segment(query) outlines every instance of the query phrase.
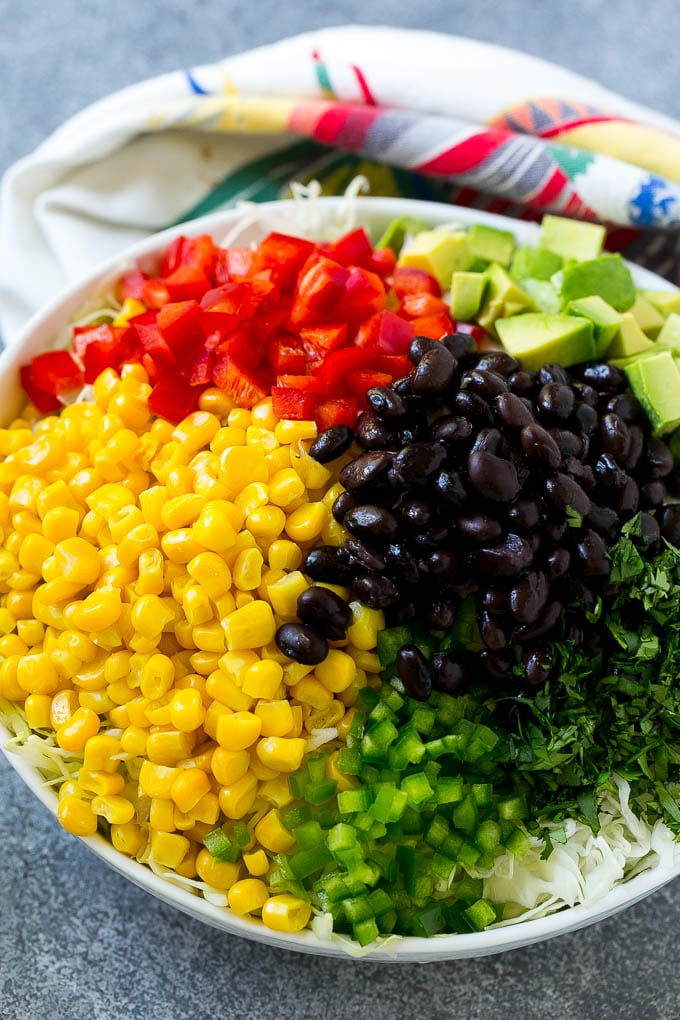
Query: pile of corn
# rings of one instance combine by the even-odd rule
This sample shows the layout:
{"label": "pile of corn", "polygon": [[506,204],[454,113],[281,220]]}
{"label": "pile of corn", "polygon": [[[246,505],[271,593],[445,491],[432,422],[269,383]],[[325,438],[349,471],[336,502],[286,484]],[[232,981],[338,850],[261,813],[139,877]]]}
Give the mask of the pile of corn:
{"label": "pile of corn", "polygon": [[[321,666],[307,667],[284,658],[273,641],[278,625],[295,619],[297,598],[309,584],[300,568],[306,550],[319,543],[341,544],[344,532],[329,511],[339,490],[335,475],[305,452],[316,431],[313,423],[276,420],[269,399],[250,410],[238,408],[219,390],[205,391],[198,410],[176,426],[152,417],[146,401],[151,388],[142,366],[130,365],[119,375],[108,369],[95,380],[91,401],[73,403],[56,416],[39,419],[29,408],[0,435],[0,697],[22,705],[29,727],[83,763],[59,791],[59,821],[69,832],[84,837],[103,827],[118,851],[221,891],[237,914],[259,914],[266,925],[282,931],[300,930],[309,921],[309,906],[291,895],[272,895],[267,882],[273,854],[289,851],[295,842],[279,813],[291,800],[287,777],[301,765],[314,730],[347,733],[357,692],[380,670],[374,650],[382,615],[357,605],[346,643],[334,646]],[[236,863],[216,861],[201,842],[207,833],[231,819],[247,823],[249,840]],[[351,782],[340,774],[332,753],[327,768],[342,790]]]}

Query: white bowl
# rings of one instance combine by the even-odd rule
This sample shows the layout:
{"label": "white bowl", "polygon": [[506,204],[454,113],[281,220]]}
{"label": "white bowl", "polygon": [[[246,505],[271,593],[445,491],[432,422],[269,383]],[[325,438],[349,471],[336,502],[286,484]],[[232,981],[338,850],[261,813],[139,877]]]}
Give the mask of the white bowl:
{"label": "white bowl", "polygon": [[[272,229],[286,229],[286,220],[293,212],[293,202],[275,202],[257,207],[255,216],[251,210],[229,210],[183,224],[146,239],[98,268],[88,278],[69,288],[31,319],[22,332],[0,355],[0,403],[3,424],[16,415],[22,399],[17,370],[33,356],[54,345],[54,338],[81,306],[107,283],[133,264],[152,265],[176,236],[211,233],[220,241],[240,223],[239,244],[260,240]],[[655,891],[680,873],[680,851],[672,864],[658,865],[619,885],[593,905],[568,908],[549,916],[477,933],[436,936],[430,939],[410,937],[395,939],[366,956],[371,962],[404,961],[426,962],[484,956],[524,946],[589,925],[611,915]],[[346,957],[353,947],[344,939],[320,940],[311,930],[292,935],[274,932],[259,922],[238,917],[226,908],[217,907],[154,873],[149,868],[120,854],[100,835],[83,839],[95,854],[135,884],[191,916],[217,928],[273,946],[324,956]],[[481,223],[512,231],[521,243],[537,243],[538,225],[458,207],[399,199],[361,198],[349,205],[338,198],[317,199],[311,219],[327,225],[349,215],[348,227],[363,223],[377,236],[393,218],[407,214],[432,226],[457,222],[465,225]],[[51,788],[45,787],[39,772],[3,746],[11,736],[0,720],[0,750],[28,786],[54,815],[58,798]],[[670,283],[639,267],[631,267],[638,287],[672,290]],[[287,229],[295,233],[293,219]]]}

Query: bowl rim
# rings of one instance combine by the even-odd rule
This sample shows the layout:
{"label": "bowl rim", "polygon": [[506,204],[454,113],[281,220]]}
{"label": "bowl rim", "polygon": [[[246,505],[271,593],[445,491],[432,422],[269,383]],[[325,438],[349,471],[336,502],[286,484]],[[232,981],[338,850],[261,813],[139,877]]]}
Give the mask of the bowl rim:
{"label": "bowl rim", "polygon": [[[622,882],[593,904],[568,907],[546,916],[473,933],[438,935],[428,939],[411,936],[389,937],[384,944],[365,954],[346,938],[335,935],[329,940],[321,939],[311,930],[295,933],[278,933],[253,919],[239,917],[226,908],[216,906],[114,849],[101,834],[80,838],[94,854],[134,884],[189,915],[223,931],[279,948],[345,959],[360,956],[370,962],[422,962],[469,958],[499,953],[549,939],[597,922],[651,894],[680,874],[680,843],[672,861],[661,862]],[[62,327],[90,293],[143,258],[160,254],[180,234],[220,233],[258,213],[263,219],[269,214],[291,214],[294,205],[287,199],[251,207],[223,210],[169,228],[138,241],[100,264],[90,274],[68,286],[35,314],[0,354],[0,381],[8,392],[16,385],[16,371],[22,358],[46,348],[45,340]],[[352,209],[356,225],[384,224],[401,215],[410,215],[434,226],[457,222],[465,226],[477,223],[512,231],[521,243],[536,243],[539,224],[458,206],[398,198],[358,197]],[[5,746],[12,736],[0,718],[0,752],[52,815],[56,815],[57,793],[46,785],[37,770]],[[630,265],[638,286],[660,290],[675,290],[669,282],[641,267]],[[345,208],[342,197],[322,197],[314,200],[326,220]],[[263,237],[272,226],[265,223],[261,231]]]}

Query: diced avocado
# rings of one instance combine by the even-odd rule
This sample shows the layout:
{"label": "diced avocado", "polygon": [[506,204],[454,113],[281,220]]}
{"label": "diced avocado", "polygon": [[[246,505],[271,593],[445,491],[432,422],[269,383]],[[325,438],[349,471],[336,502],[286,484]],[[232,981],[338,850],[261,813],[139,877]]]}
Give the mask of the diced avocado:
{"label": "diced avocado", "polygon": [[522,287],[531,299],[538,310],[543,312],[556,313],[560,311],[560,302],[557,294],[554,288],[550,282],[542,279],[526,278],[520,281]]}
{"label": "diced avocado", "polygon": [[674,313],[670,313],[656,339],[657,346],[667,347],[673,349],[676,353],[680,353],[680,314]]}
{"label": "diced avocado", "polygon": [[451,288],[451,314],[454,319],[466,322],[470,321],[479,312],[488,283],[488,277],[481,273],[458,271],[453,273]]}
{"label": "diced avocado", "polygon": [[590,319],[564,314],[551,314],[538,312],[520,315],[510,318],[499,319],[496,323],[496,330],[503,345],[509,353],[518,358],[525,368],[536,370],[546,362],[557,362],[566,367],[594,359],[595,351],[593,324]]}
{"label": "diced avocado", "polygon": [[551,215],[546,215],[542,218],[540,241],[540,247],[559,254],[565,259],[573,259],[579,261],[595,259],[601,253],[606,234],[605,228],[599,225]]}
{"label": "diced avocado", "polygon": [[624,369],[632,390],[649,417],[655,434],[659,435],[671,432],[680,426],[680,370],[670,351],[664,350],[649,356],[638,358]]}
{"label": "diced avocado", "polygon": [[612,358],[628,358],[654,348],[655,344],[641,329],[631,312],[626,312],[620,316],[619,329],[607,349],[607,357]]}
{"label": "diced avocado", "polygon": [[398,266],[417,268],[426,271],[436,278],[442,288],[446,290],[450,286],[453,272],[467,269],[471,259],[467,232],[460,230],[453,231],[435,230],[427,230],[419,233],[402,250],[398,260]]}
{"label": "diced avocado", "polygon": [[593,325],[596,353],[596,358],[600,358],[607,350],[619,329],[622,316],[610,305],[597,295],[573,300],[566,308],[567,314],[591,319]]}
{"label": "diced avocado", "polygon": [[394,253],[398,255],[404,243],[407,233],[416,234],[426,229],[427,225],[424,221],[418,220],[408,216],[403,216],[395,219],[390,222],[382,235],[376,243],[376,248],[383,248],[387,247],[391,248]]}
{"label": "diced avocado", "polygon": [[488,331],[492,333],[494,321],[498,318],[503,318],[512,316],[524,311],[531,310],[535,308],[528,294],[512,279],[504,268],[496,263],[491,263],[485,273],[488,285],[484,303],[477,317],[477,321]]}
{"label": "diced avocado", "polygon": [[560,293],[563,306],[567,306],[570,302],[579,298],[595,295],[599,295],[620,313],[632,308],[636,298],[636,291],[630,271],[619,254],[607,254],[594,259],[571,264],[562,271]]}
{"label": "diced avocado", "polygon": [[515,246],[515,239],[512,233],[476,223],[470,228],[468,236],[470,251],[473,256],[488,260],[490,262],[495,262],[505,266],[509,265]]}
{"label": "diced avocado", "polygon": [[471,258],[470,264],[466,267],[468,272],[484,272],[489,264],[488,260],[476,256]]}
{"label": "diced avocado", "polygon": [[644,297],[638,293],[635,302],[630,311],[642,331],[653,338],[657,336],[665,321],[665,317]]}
{"label": "diced avocado", "polygon": [[673,313],[680,313],[680,290],[675,290],[661,291],[643,290],[640,292],[644,298],[652,304],[663,316],[667,316]]}
{"label": "diced avocado", "polygon": [[534,248],[526,246],[516,248],[510,267],[510,275],[519,282],[529,278],[537,280],[549,281],[552,275],[561,269],[563,264],[563,258],[557,253],[541,248]]}

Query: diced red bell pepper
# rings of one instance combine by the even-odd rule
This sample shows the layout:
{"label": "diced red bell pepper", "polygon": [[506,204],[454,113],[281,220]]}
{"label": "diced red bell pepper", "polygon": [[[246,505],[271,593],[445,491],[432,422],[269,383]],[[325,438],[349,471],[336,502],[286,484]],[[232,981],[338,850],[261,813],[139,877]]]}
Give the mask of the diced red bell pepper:
{"label": "diced red bell pepper", "polygon": [[149,313],[134,318],[131,322],[137,334],[142,351],[151,358],[160,369],[166,369],[173,368],[176,364],[176,358],[161,333],[155,318],[149,319]]}
{"label": "diced red bell pepper", "polygon": [[379,371],[391,374],[391,380],[400,379],[410,374],[413,368],[413,364],[407,356],[403,355],[388,355],[377,352],[375,363],[375,368]]}
{"label": "diced red bell pepper", "polygon": [[185,301],[193,299],[200,300],[205,293],[213,286],[210,278],[200,266],[180,265],[170,274],[163,278],[163,282],[168,292],[169,300],[175,302]]}
{"label": "diced red bell pepper", "polygon": [[294,388],[308,392],[319,394],[327,393],[327,390],[322,380],[314,376],[307,375],[283,374],[276,377],[276,385],[280,387]]}
{"label": "diced red bell pepper", "polygon": [[387,387],[393,378],[390,374],[384,372],[369,370],[350,373],[347,377],[347,385],[349,392],[359,398],[363,398],[367,390],[373,387]]}
{"label": "diced red bell pepper", "polygon": [[268,270],[272,281],[284,292],[290,293],[294,288],[299,274],[302,267],[315,250],[315,246],[312,242],[273,231],[262,241],[254,255],[251,271],[255,273],[264,270]]}
{"label": "diced red bell pepper", "polygon": [[245,277],[250,273],[254,258],[254,251],[248,247],[235,246],[228,249],[218,249],[214,272],[215,281],[218,285],[226,283],[238,278]]}
{"label": "diced red bell pepper", "polygon": [[20,379],[22,387],[32,403],[40,412],[45,414],[63,407],[54,393],[49,393],[37,387],[34,382],[32,370],[32,365],[28,364],[20,367]]}
{"label": "diced red bell pepper", "polygon": [[301,329],[299,334],[306,348],[308,344],[323,355],[328,352],[342,348],[347,344],[348,328],[346,323],[333,324]]}
{"label": "diced red bell pepper", "polygon": [[131,327],[116,327],[106,324],[90,327],[75,327],[74,332],[74,351],[83,363],[85,383],[92,383],[102,371],[108,368],[119,369],[122,363],[132,357],[135,345],[136,331]]}
{"label": "diced red bell pepper", "polygon": [[213,378],[216,385],[235,400],[238,405],[244,407],[252,407],[268,395],[269,387],[266,379],[239,361],[235,355],[228,353],[219,355],[214,367]]}
{"label": "diced red bell pepper", "polygon": [[194,300],[178,302],[172,302],[159,309],[156,322],[163,338],[171,350],[178,356],[184,353],[188,349],[196,346],[202,340],[201,319],[202,312],[198,303]]}
{"label": "diced red bell pepper", "polygon": [[208,385],[212,380],[217,356],[214,350],[202,348],[195,356],[189,365],[184,368],[184,376],[188,379],[190,386],[203,385]]}
{"label": "diced red bell pepper", "polygon": [[154,386],[148,398],[148,404],[153,413],[163,417],[176,424],[197,408],[200,391],[197,387],[192,388],[187,381],[174,374],[167,374],[160,377]]}
{"label": "diced red bell pepper", "polygon": [[217,255],[217,247],[211,235],[204,234],[192,238],[181,236],[170,244],[163,257],[161,268],[161,276],[166,277],[172,274],[181,267],[190,267],[201,270],[206,276],[210,276],[213,270]]}
{"label": "diced red bell pepper", "polygon": [[346,425],[350,427],[355,425],[358,411],[357,400],[353,397],[341,397],[325,401],[317,406],[314,417],[319,431],[338,425]]}
{"label": "diced red bell pepper", "polygon": [[320,395],[307,390],[290,387],[275,385],[271,391],[273,412],[277,417],[298,420],[313,420]]}
{"label": "diced red bell pepper", "polygon": [[384,310],[372,316],[361,325],[355,339],[355,344],[360,347],[377,347],[389,354],[401,354],[405,353],[414,335],[412,325],[392,312]]}
{"label": "diced red bell pepper", "polygon": [[331,352],[314,371],[315,376],[319,378],[327,388],[329,392],[342,393],[346,385],[346,377],[350,372],[367,370],[375,367],[376,353],[373,348],[361,348],[352,346]]}
{"label": "diced red bell pepper", "polygon": [[410,267],[396,267],[392,276],[392,287],[399,296],[409,293],[418,293],[427,292],[441,298],[441,288],[437,280],[425,271]]}
{"label": "diced red bell pepper", "polygon": [[432,316],[425,316],[413,319],[410,324],[413,328],[415,336],[421,336],[428,337],[432,339],[439,339],[443,336],[449,334],[453,331],[453,324],[451,318],[447,313],[441,312]]}
{"label": "diced red bell pepper", "polygon": [[[350,280],[351,271],[333,260],[318,254],[312,254],[302,268],[295,295],[313,315],[320,316],[327,315],[343,296]],[[297,299],[293,307],[297,304]]]}
{"label": "diced red bell pepper", "polygon": [[305,351],[297,340],[292,337],[280,337],[270,343],[268,351],[268,361],[275,375],[284,374],[303,374],[306,367],[306,358]]}
{"label": "diced red bell pepper", "polygon": [[145,282],[148,280],[148,275],[138,270],[134,270],[123,277],[119,285],[119,296],[122,301],[128,299],[143,300],[143,291]]}
{"label": "diced red bell pepper", "polygon": [[258,312],[267,298],[276,300],[278,293],[274,285],[270,282],[260,279],[232,281],[207,291],[201,298],[200,304],[203,309],[235,316],[241,320],[250,318]]}
{"label": "diced red bell pepper", "polygon": [[357,323],[384,308],[386,296],[385,287],[380,277],[374,273],[354,265],[350,270],[344,292],[335,309],[334,318],[353,323]]}
{"label": "diced red bell pepper", "polygon": [[350,231],[331,244],[327,246],[330,257],[345,266],[360,266],[368,269],[372,268],[371,261],[374,252],[369,236],[363,228],[360,227]]}
{"label": "diced red bell pepper", "polygon": [[44,392],[56,395],[63,394],[81,388],[84,382],[83,372],[70,352],[62,350],[44,352],[33,358],[31,364],[31,375],[34,386]]}
{"label": "diced red bell pepper", "polygon": [[384,280],[392,274],[396,265],[396,256],[390,247],[385,247],[374,251],[367,267],[377,274]]}
{"label": "diced red bell pepper", "polygon": [[403,296],[400,309],[402,314],[411,319],[426,316],[436,315],[442,312],[448,313],[448,309],[446,304],[443,300],[428,292],[422,292],[418,293],[408,293]]}
{"label": "diced red bell pepper", "polygon": [[148,308],[157,309],[168,303],[170,297],[168,289],[162,279],[152,278],[145,281],[142,288],[142,295],[141,299]]}

